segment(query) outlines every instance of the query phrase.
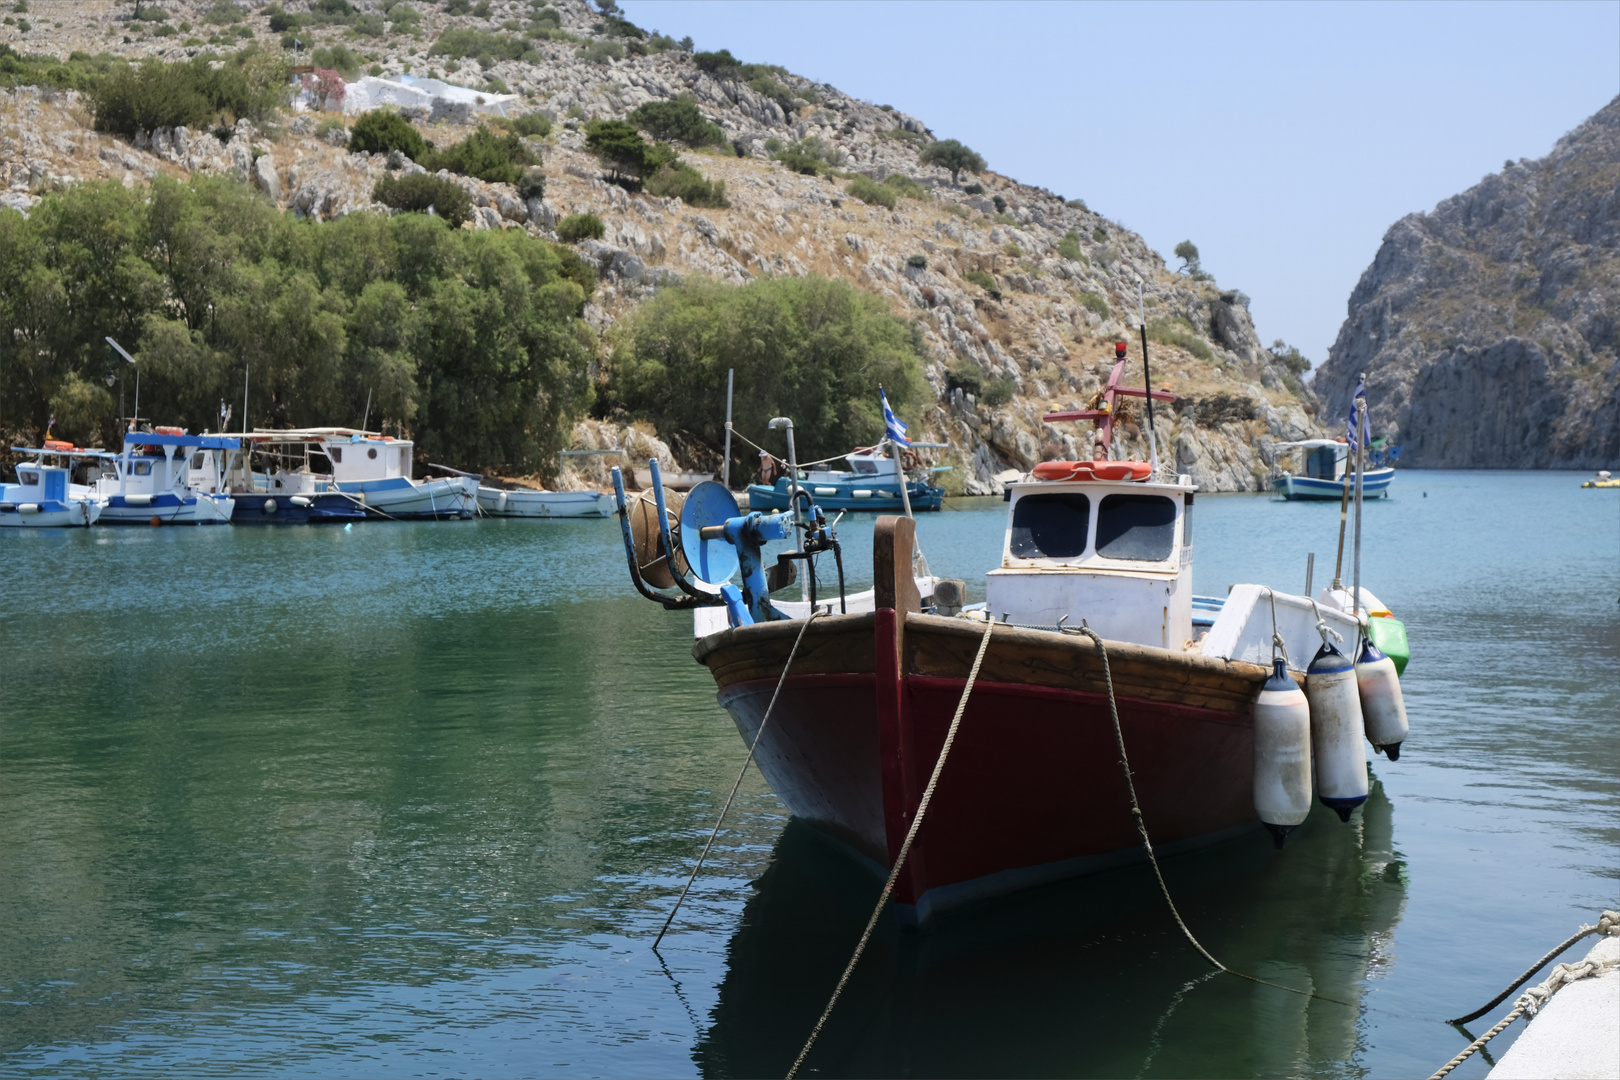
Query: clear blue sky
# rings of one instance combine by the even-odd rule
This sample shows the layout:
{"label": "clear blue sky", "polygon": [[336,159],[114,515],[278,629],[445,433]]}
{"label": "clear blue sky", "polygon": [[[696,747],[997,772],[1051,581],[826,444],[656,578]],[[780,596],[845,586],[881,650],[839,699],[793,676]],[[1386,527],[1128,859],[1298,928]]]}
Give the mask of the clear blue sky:
{"label": "clear blue sky", "polygon": [[1620,3],[1052,3],[619,0],[633,22],[751,62],[774,63],[873,103],[892,105],[922,119],[940,138],[958,138],[983,154],[996,172],[1073,197],[1139,233],[1173,265],[1172,247],[1191,238],[1221,285],[1247,291],[1263,339],[1285,338],[1319,364],[1344,320],[1349,295],[1393,222],[1470,187],[1509,159],[1543,157],[1560,137],[1620,93]]}

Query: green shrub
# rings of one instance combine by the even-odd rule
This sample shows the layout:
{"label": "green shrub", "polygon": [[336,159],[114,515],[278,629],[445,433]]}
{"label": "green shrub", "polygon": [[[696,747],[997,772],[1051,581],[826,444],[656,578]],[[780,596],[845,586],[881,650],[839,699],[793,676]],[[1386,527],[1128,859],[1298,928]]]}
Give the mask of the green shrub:
{"label": "green shrub", "polygon": [[1077,301],[1088,310],[1095,313],[1102,319],[1108,319],[1112,315],[1110,306],[1102,296],[1088,291],[1081,291],[1077,297]]}
{"label": "green shrub", "polygon": [[884,179],[884,184],[898,194],[904,197],[920,200],[928,199],[930,195],[929,189],[910,177],[900,173],[891,173]]}
{"label": "green shrub", "polygon": [[951,139],[930,143],[919,155],[919,163],[926,165],[937,165],[950,171],[953,185],[957,183],[961,171],[977,173],[985,171],[986,163],[983,157],[956,140]]}
{"label": "green shrub", "polygon": [[1001,293],[995,280],[988,272],[978,269],[967,270],[962,275],[963,279],[977,285],[998,301],[1001,297]]}
{"label": "green shrub", "polygon": [[[877,389],[882,384],[895,411],[906,419],[929,395],[921,374],[923,352],[920,332],[909,322],[890,313],[883,299],[863,292],[844,281],[812,276],[801,278],[760,278],[738,288],[699,278],[663,288],[618,324],[607,384],[598,411],[624,410],[631,418],[652,421],[660,431],[679,431],[716,450],[724,443],[724,415],[713,406],[725,389],[728,369],[735,372],[735,427],[744,433],[763,432],[772,416],[787,415],[799,420],[798,451],[807,460],[847,451],[850,446],[872,444],[884,431]],[[733,477],[752,477],[758,459],[734,442]]]}
{"label": "green shrub", "polygon": [[138,21],[149,22],[159,22],[169,19],[169,13],[163,8],[148,4],[135,17]]}
{"label": "green shrub", "polygon": [[896,127],[882,132],[887,136],[894,139],[916,143],[922,143],[927,141],[926,136],[917,132],[913,132],[903,128]]}
{"label": "green shrub", "polygon": [[783,148],[772,155],[775,160],[791,171],[805,175],[819,175],[823,168],[823,162],[816,156],[794,146]]}
{"label": "green shrub", "polygon": [[347,132],[348,128],[343,119],[338,116],[326,116],[317,125],[315,131],[316,136],[323,139],[331,132],[340,130]]}
{"label": "green shrub", "polygon": [[587,212],[569,215],[558,222],[556,229],[558,238],[568,243],[576,243],[585,239],[601,239],[605,232],[605,225],[597,215]]}
{"label": "green shrub", "polygon": [[999,195],[992,196],[992,201],[997,215],[1005,214],[1008,205],[1005,199]]}
{"label": "green shrub", "polygon": [[470,0],[446,0],[444,7],[445,13],[452,16],[469,14],[471,10],[471,4]]}
{"label": "green shrub", "polygon": [[1068,200],[1065,204],[1068,208],[1084,211],[1088,211],[1088,207],[1083,199]]}
{"label": "green shrub", "polygon": [[548,28],[558,30],[561,26],[561,14],[555,7],[549,5],[533,12],[531,23],[531,29]]}
{"label": "green shrub", "polygon": [[1162,344],[1181,348],[1202,360],[1209,360],[1213,358],[1213,354],[1208,344],[1198,337],[1191,323],[1182,317],[1174,317],[1155,320],[1148,324],[1147,333],[1149,340]]}
{"label": "green shrub", "polygon": [[280,4],[273,4],[267,6],[262,13],[267,16],[270,30],[276,33],[285,33],[293,30],[300,26],[302,21],[298,15],[289,13],[283,10]]}
{"label": "green shrub", "polygon": [[537,169],[530,169],[519,177],[516,186],[518,196],[525,201],[535,198],[544,198],[546,178],[544,173]]}
{"label": "green shrub", "polygon": [[539,165],[539,160],[516,134],[499,135],[481,124],[477,129],[455,144],[428,152],[419,162],[430,171],[445,170],[491,182],[516,183],[525,167]]}
{"label": "green shrub", "polygon": [[384,108],[363,113],[354,121],[347,148],[352,152],[387,153],[393,150],[398,150],[413,161],[422,161],[427,150],[423,137],[410,122],[398,113]]}
{"label": "green shrub", "polygon": [[974,183],[963,187],[964,194],[971,195],[982,195],[986,192],[982,184]]}
{"label": "green shrub", "polygon": [[928,263],[925,256],[919,254],[915,254],[907,258],[907,266],[914,269],[923,270],[927,269]]}
{"label": "green shrub", "polygon": [[1108,237],[1106,231],[1100,226],[1093,228],[1092,236],[1093,240],[1098,243],[1102,243],[1106,241]]}
{"label": "green shrub", "polygon": [[648,194],[658,197],[679,197],[689,205],[698,207],[725,208],[731,206],[725,195],[724,180],[708,181],[695,168],[678,162],[664,166],[645,180],[644,189]]}
{"label": "green shrub", "polygon": [[452,228],[457,228],[472,216],[472,203],[465,190],[455,182],[428,174],[418,173],[404,176],[384,176],[375,186],[373,194],[376,200],[398,210],[410,212],[425,212],[430,208]]}
{"label": "green shrub", "polygon": [[184,125],[192,128],[211,127],[218,116],[262,122],[287,102],[289,69],[283,59],[246,49],[216,69],[210,66],[207,55],[172,64],[150,59],[138,67],[116,68],[89,90],[96,129],[133,137],[137,131]]}
{"label": "green shrub", "polygon": [[479,58],[481,65],[487,57],[491,61],[520,59],[529,48],[522,38],[470,28],[448,28],[441,32],[429,51],[429,55],[442,55],[458,61],[469,56]]}
{"label": "green shrub", "polygon": [[849,183],[845,190],[850,196],[872,205],[880,205],[893,210],[896,204],[896,196],[892,190],[876,183],[864,176],[856,176]]}
{"label": "green shrub", "polygon": [[643,140],[634,125],[621,121],[594,121],[585,125],[586,137],[586,148],[618,175],[627,174],[638,177],[645,177],[678,160],[672,148]]}
{"label": "green shrub", "polygon": [[318,47],[309,54],[315,67],[328,69],[337,71],[347,79],[353,79],[358,77],[364,62],[361,56],[343,44],[336,44],[329,47]]}
{"label": "green shrub", "polygon": [[1016,384],[1011,376],[1003,375],[995,378],[985,385],[983,390],[979,397],[980,402],[990,408],[998,408],[1010,402],[1016,390]]}
{"label": "green shrub", "polygon": [[727,141],[723,130],[700,113],[695,103],[689,99],[644,103],[629,114],[628,121],[639,129],[650,132],[656,139],[677,140],[692,148],[725,145]]}
{"label": "green shrub", "polygon": [[946,379],[947,394],[956,389],[960,389],[976,398],[983,392],[983,373],[978,365],[966,360],[954,362],[947,370]]}
{"label": "green shrub", "polygon": [[1081,238],[1075,230],[1070,229],[1056,247],[1060,256],[1071,261],[1081,261],[1084,257],[1080,248]]}
{"label": "green shrub", "polygon": [[625,58],[625,47],[617,43],[600,40],[592,40],[575,51],[576,57],[588,63],[602,65]]}
{"label": "green shrub", "polygon": [[757,93],[774,101],[790,116],[795,110],[794,101],[796,97],[808,101],[816,95],[808,90],[794,92],[780,80],[788,75],[786,70],[777,66],[741,63],[725,49],[713,52],[701,52],[693,54],[693,61],[699,69],[719,79],[744,83]]}
{"label": "green shrub", "polygon": [[545,114],[538,112],[532,112],[513,119],[509,122],[509,129],[519,136],[534,137],[547,137],[552,131],[552,122]]}

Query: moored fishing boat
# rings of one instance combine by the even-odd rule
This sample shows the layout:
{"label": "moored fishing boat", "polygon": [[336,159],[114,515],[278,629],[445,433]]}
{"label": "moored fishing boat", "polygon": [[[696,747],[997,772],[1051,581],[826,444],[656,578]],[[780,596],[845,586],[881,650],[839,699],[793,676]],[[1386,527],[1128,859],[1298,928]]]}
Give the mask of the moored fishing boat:
{"label": "moored fishing boat", "polygon": [[[781,568],[838,546],[821,512],[742,515],[718,484],[693,490],[674,529],[659,496],[657,550],[637,550],[620,488],[629,566],[639,591],[671,608],[725,608],[727,628],[701,624],[693,656],[706,667],[761,772],[789,810],[879,875],[898,865],[893,896],[902,921],[920,922],[964,902],[1143,858],[1133,808],[1161,851],[1207,844],[1265,824],[1280,846],[1311,810],[1314,794],[1346,820],[1368,795],[1364,734],[1395,758],[1407,730],[1393,665],[1363,638],[1366,611],[1350,612],[1256,584],[1236,584],[1195,637],[1191,584],[1193,483],[1143,462],[1093,461],[1047,463],[1008,489],[1009,515],[998,566],[986,574],[987,604],[955,614],[917,579],[912,519],[883,516],[874,531],[872,611],[786,612],[769,597],[786,579]],[[1300,693],[1314,656],[1342,659],[1322,669],[1334,679],[1331,717]],[[790,537],[799,542],[767,575],[763,544]],[[654,563],[680,594],[655,593],[642,573]],[[1107,454],[1114,413],[1111,401],[1093,412]],[[921,827],[915,824],[935,766],[942,768]],[[1129,748],[1134,792],[1121,773],[1120,744]],[[1114,393],[1149,397],[1110,380]]]}
{"label": "moored fishing boat", "polygon": [[90,485],[75,486],[75,493],[102,503],[101,524],[222,524],[231,520],[236,503],[230,494],[205,482],[194,485],[191,476],[194,460],[209,450],[224,450],[235,444],[228,436],[192,435],[178,427],[158,427],[150,430],[126,432],[123,453],[102,457],[103,469]]}
{"label": "moored fishing boat", "polygon": [[85,527],[95,523],[103,512],[101,502],[72,492],[71,473],[75,460],[101,458],[104,452],[97,450],[80,450],[62,441],[55,441],[45,448],[12,447],[13,451],[34,456],[34,460],[16,466],[17,483],[0,483],[0,528]]}
{"label": "moored fishing boat", "polygon": [[614,503],[612,494],[595,491],[552,491],[518,488],[502,489],[480,486],[477,490],[477,503],[481,512],[496,517],[580,518],[607,517],[613,513]]}
{"label": "moored fishing boat", "polygon": [[[1292,469],[1278,469],[1271,478],[1271,490],[1287,501],[1311,500],[1341,500],[1347,483],[1354,479],[1347,440],[1340,439],[1313,439],[1274,444],[1276,450],[1297,452],[1303,455],[1303,462]],[[1365,498],[1387,497],[1396,471],[1391,465],[1366,469],[1363,476]]]}
{"label": "moored fishing boat", "polygon": [[[913,510],[940,510],[943,504],[944,490],[928,481],[913,451],[906,450],[900,463],[879,447],[858,447],[843,458],[850,466],[848,470],[808,469],[798,479],[798,487],[809,492],[817,505],[829,511],[900,512],[905,508],[900,489],[903,481]],[[785,475],[774,478],[773,484],[752,484],[747,489],[750,510],[786,510],[792,498],[793,478]]]}

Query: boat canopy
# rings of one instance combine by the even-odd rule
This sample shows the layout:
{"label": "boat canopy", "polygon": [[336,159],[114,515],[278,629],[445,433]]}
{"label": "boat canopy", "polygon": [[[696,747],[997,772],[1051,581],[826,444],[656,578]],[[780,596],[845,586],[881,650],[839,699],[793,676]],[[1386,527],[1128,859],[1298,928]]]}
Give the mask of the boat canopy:
{"label": "boat canopy", "polygon": [[1320,438],[1308,440],[1289,442],[1280,442],[1272,445],[1277,449],[1317,449],[1327,447],[1345,448],[1347,444],[1345,439],[1338,439]]}

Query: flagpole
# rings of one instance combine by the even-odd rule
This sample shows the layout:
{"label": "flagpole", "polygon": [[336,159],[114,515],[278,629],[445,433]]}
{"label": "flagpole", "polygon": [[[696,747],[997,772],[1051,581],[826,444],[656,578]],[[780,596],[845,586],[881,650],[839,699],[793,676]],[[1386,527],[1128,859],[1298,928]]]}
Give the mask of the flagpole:
{"label": "flagpole", "polygon": [[891,456],[895,463],[899,484],[901,499],[906,517],[915,519],[909,499],[908,481],[903,464],[901,447],[891,438],[886,438],[891,451]]}
{"label": "flagpole", "polygon": [[[1365,396],[1358,395],[1353,401],[1356,418],[1355,445],[1355,486],[1354,497],[1355,503],[1352,614],[1357,619],[1358,635],[1363,630],[1360,618],[1361,598],[1361,555],[1363,488],[1363,461],[1362,448],[1365,441],[1367,422]],[[1364,388],[1365,373],[1361,373],[1358,391]]]}

